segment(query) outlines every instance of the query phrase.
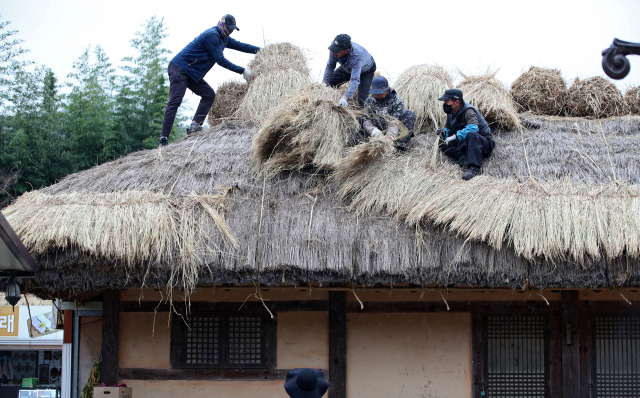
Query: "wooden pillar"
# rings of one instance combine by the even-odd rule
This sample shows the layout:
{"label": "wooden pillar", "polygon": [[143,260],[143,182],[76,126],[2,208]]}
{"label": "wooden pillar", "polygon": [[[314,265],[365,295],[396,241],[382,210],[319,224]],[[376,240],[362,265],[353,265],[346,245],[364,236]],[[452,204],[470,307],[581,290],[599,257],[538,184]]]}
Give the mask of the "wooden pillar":
{"label": "wooden pillar", "polygon": [[330,291],[329,295],[329,396],[332,398],[346,398],[346,357],[346,292],[340,291]]}
{"label": "wooden pillar", "polygon": [[562,386],[563,398],[576,398],[580,397],[580,388],[581,384],[580,375],[580,352],[578,320],[578,308],[579,300],[578,291],[561,291],[561,331],[562,335],[561,344],[562,366]]}
{"label": "wooden pillar", "polygon": [[101,371],[101,382],[108,386],[118,384],[119,356],[119,321],[120,299],[120,292],[117,290],[108,290],[103,293],[102,342],[102,355],[103,357]]}
{"label": "wooden pillar", "polygon": [[477,310],[472,310],[471,315],[471,344],[472,352],[471,356],[472,364],[472,397],[482,397],[481,393],[485,384],[484,375],[484,332],[483,313]]}

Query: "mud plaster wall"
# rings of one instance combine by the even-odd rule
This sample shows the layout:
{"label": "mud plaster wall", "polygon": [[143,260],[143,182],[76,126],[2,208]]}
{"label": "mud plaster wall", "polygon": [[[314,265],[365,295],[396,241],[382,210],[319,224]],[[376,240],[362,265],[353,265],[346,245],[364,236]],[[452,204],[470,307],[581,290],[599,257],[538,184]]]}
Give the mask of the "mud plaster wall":
{"label": "mud plaster wall", "polygon": [[423,397],[436,398],[471,397],[471,337],[470,314],[466,313],[390,314],[348,314],[347,337],[347,389],[349,398],[362,397]]}
{"label": "mud plaster wall", "polygon": [[170,338],[169,313],[120,313],[120,324],[119,337],[120,341],[119,352],[119,366],[122,368],[137,368],[170,369]]}
{"label": "mud plaster wall", "polygon": [[281,369],[289,369],[301,367],[328,369],[329,357],[328,312],[317,311],[317,312],[296,311],[292,312],[279,312],[277,320],[277,367]]}
{"label": "mud plaster wall", "polygon": [[102,322],[100,317],[80,317],[79,342],[79,356],[78,389],[78,396],[80,396],[82,389],[88,381],[93,365],[99,358],[100,352],[102,348]]}
{"label": "mud plaster wall", "polygon": [[283,387],[285,381],[199,381],[195,380],[191,381],[150,381],[122,380],[119,382],[124,383],[133,388],[133,396],[136,398],[176,398],[180,397],[207,398],[224,398],[228,397],[241,398],[289,398]]}

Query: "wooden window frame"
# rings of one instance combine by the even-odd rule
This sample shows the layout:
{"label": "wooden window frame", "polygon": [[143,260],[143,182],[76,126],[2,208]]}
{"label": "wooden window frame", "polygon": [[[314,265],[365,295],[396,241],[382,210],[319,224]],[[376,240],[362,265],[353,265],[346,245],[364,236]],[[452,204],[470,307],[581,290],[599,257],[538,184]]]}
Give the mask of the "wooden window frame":
{"label": "wooden window frame", "polygon": [[640,317],[640,302],[633,302],[631,306],[624,302],[602,301],[581,301],[579,307],[579,327],[583,332],[579,335],[580,343],[580,368],[581,386],[580,397],[597,397],[596,378],[596,357],[595,318],[604,315],[613,315],[623,317]]}
{"label": "wooden window frame", "polygon": [[561,339],[559,303],[553,303],[545,308],[540,306],[530,306],[525,303],[517,304],[510,303],[503,305],[497,304],[491,306],[491,309],[474,309],[471,314],[472,356],[472,397],[481,398],[482,387],[487,385],[487,316],[545,316],[545,397],[555,397],[560,396],[562,390]]}
{"label": "wooden window frame", "polygon": [[[277,332],[275,319],[271,319],[270,315],[264,311],[235,311],[224,310],[220,311],[200,311],[192,313],[190,317],[204,316],[221,318],[219,334],[219,365],[215,366],[210,365],[186,364],[186,352],[187,324],[180,316],[172,315],[171,326],[171,338],[170,361],[171,369],[179,370],[188,374],[192,373],[195,375],[203,372],[210,376],[220,375],[220,377],[234,379],[233,375],[239,372],[244,373],[240,378],[250,375],[264,375],[276,370],[276,354]],[[261,363],[244,365],[232,364],[228,362],[228,320],[232,317],[259,317],[261,321]]]}

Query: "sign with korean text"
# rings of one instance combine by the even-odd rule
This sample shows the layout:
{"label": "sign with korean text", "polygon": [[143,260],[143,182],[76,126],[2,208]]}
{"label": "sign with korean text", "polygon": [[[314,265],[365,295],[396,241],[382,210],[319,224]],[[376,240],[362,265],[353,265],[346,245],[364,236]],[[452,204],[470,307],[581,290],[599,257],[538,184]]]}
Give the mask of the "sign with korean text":
{"label": "sign with korean text", "polygon": [[0,337],[8,337],[17,338],[19,334],[19,307],[16,307],[14,312],[12,306],[0,306]]}

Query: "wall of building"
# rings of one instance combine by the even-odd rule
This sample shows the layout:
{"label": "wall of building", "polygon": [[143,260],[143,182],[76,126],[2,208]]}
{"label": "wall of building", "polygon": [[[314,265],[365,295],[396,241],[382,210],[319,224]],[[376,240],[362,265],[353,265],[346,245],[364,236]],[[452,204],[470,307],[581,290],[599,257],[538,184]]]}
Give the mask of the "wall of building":
{"label": "wall of building", "polygon": [[360,397],[471,397],[471,344],[470,315],[466,313],[399,313],[355,314],[348,314],[347,337],[347,390],[349,398]]}
{"label": "wall of building", "polygon": [[328,312],[317,311],[313,312],[293,311],[295,312],[278,312],[277,327],[277,368],[282,369],[290,369],[304,367],[323,369],[328,369],[329,359]]}
{"label": "wall of building", "polygon": [[181,397],[204,398],[224,398],[228,397],[239,398],[289,398],[283,387],[283,381],[195,381],[154,381],[122,380],[122,382],[133,388],[133,396],[136,398],[172,398]]}
{"label": "wall of building", "polygon": [[102,322],[100,317],[80,317],[79,344],[79,353],[78,396],[80,396],[82,389],[88,381],[93,365],[99,358],[100,352],[102,348]]}
{"label": "wall of building", "polygon": [[163,369],[170,369],[170,338],[169,313],[120,313],[120,328],[119,339],[120,343],[119,352],[119,364],[120,368],[140,368]]}

